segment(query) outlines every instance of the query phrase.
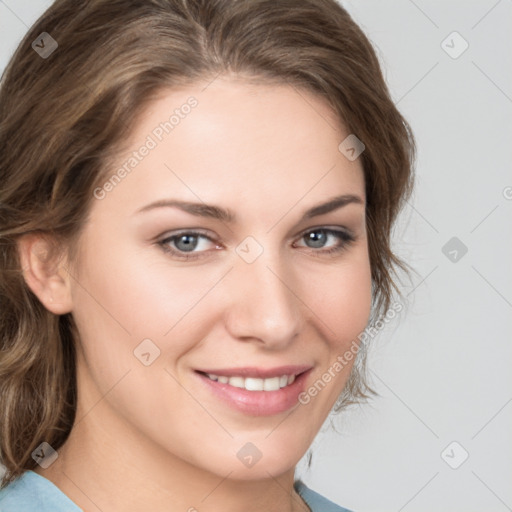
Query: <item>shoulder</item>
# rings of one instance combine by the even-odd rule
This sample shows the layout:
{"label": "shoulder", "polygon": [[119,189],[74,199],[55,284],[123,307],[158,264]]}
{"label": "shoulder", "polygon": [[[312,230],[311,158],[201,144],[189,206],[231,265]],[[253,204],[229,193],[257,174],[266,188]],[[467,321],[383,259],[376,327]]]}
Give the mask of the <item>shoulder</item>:
{"label": "shoulder", "polygon": [[0,512],[84,512],[73,502],[56,486],[49,480],[31,470],[28,470],[0,491]]}
{"label": "shoulder", "polygon": [[351,512],[351,511],[336,504],[314,491],[310,489],[299,479],[294,482],[295,489],[304,500],[310,508],[312,512]]}

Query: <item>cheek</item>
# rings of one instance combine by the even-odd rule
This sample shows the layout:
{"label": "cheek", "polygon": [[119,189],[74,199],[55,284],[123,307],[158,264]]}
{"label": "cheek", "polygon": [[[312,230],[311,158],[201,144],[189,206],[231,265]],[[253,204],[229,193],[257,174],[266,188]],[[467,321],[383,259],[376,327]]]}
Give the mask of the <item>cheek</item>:
{"label": "cheek", "polygon": [[[145,339],[151,339],[163,354],[173,358],[191,349],[193,336],[183,336],[183,326],[191,327],[202,298],[218,281],[218,273],[198,267],[193,269],[177,266],[171,269],[165,259],[160,257],[156,258],[153,251],[123,247],[122,242],[103,244],[99,240],[91,242],[80,263],[80,281],[75,283],[73,294],[74,308],[73,315],[77,323],[86,354],[91,360],[91,366],[107,370],[119,370],[140,363],[135,359],[133,351]],[[205,324],[208,318],[202,317]]]}
{"label": "cheek", "polygon": [[333,310],[336,329],[337,332],[351,331],[352,337],[354,336],[354,331],[357,331],[356,335],[360,333],[366,326],[369,319],[372,299],[371,288],[371,275],[369,263],[356,265],[338,281],[339,296],[338,315]]}
{"label": "cheek", "polygon": [[354,253],[339,265],[321,270],[316,269],[315,278],[303,283],[304,290],[309,290],[307,293],[308,301],[315,316],[319,318],[318,325],[323,325],[323,333],[330,343],[332,349],[342,349],[360,334],[366,328],[370,315],[372,298],[371,271],[367,253],[362,251]]}
{"label": "cheek", "polygon": [[169,288],[168,283],[162,282],[160,270],[143,256],[143,250],[130,244],[122,238],[116,239],[115,234],[117,230],[110,228],[110,235],[98,233],[88,241],[86,249],[80,263],[81,282],[77,288],[77,309],[85,308],[94,310],[97,315],[106,321],[104,327],[121,326],[125,333],[135,333],[141,321],[145,319],[144,327],[151,325],[158,328],[154,323],[160,310],[167,311],[180,300]]}
{"label": "cheek", "polygon": [[313,310],[314,321],[323,339],[324,351],[317,351],[322,354],[319,367],[313,376],[308,387],[299,399],[305,407],[318,421],[313,427],[310,433],[312,441],[318,429],[340,395],[349,377],[355,361],[359,344],[359,336],[367,326],[371,311],[372,293],[370,263],[365,253],[354,259],[327,271],[316,281],[316,285],[310,288],[309,302],[314,305]]}

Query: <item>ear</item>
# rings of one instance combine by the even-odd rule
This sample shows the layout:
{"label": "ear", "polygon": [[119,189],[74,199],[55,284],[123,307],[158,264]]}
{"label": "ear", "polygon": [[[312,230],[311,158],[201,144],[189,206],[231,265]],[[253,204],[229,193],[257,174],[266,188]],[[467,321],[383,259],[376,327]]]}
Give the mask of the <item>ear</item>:
{"label": "ear", "polygon": [[25,282],[47,310],[57,315],[68,314],[72,310],[71,277],[66,267],[58,256],[57,245],[53,239],[40,234],[31,234],[21,236],[17,242],[19,256]]}

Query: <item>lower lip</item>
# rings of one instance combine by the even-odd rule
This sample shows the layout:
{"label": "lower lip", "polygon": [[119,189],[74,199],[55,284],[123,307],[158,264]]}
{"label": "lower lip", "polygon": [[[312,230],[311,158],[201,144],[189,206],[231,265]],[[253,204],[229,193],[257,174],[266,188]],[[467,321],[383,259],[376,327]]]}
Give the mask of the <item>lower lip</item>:
{"label": "lower lip", "polygon": [[287,411],[298,404],[298,397],[305,387],[305,382],[311,370],[309,370],[296,377],[293,383],[285,387],[275,391],[249,391],[243,388],[239,388],[226,384],[211,380],[206,376],[198,372],[195,373],[214,395],[233,408],[243,413],[255,416],[266,416],[278,414]]}

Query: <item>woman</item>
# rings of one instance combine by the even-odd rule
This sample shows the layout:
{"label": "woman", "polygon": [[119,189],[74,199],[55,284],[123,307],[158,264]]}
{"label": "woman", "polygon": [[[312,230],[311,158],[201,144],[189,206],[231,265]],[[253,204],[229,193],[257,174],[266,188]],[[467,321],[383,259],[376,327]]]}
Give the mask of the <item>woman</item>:
{"label": "woman", "polygon": [[1,247],[3,259],[1,286],[1,455],[6,471],[0,498],[1,510],[132,511],[139,510],[257,511],[344,510],[294,478],[294,469],[329,414],[372,394],[364,379],[363,330],[390,308],[394,271],[403,265],[390,249],[390,232],[400,208],[411,189],[414,143],[409,127],[392,103],[372,46],[344,9],[333,0],[88,0],[77,10],[75,1],[57,0],[27,33],[4,73],[0,94]]}

